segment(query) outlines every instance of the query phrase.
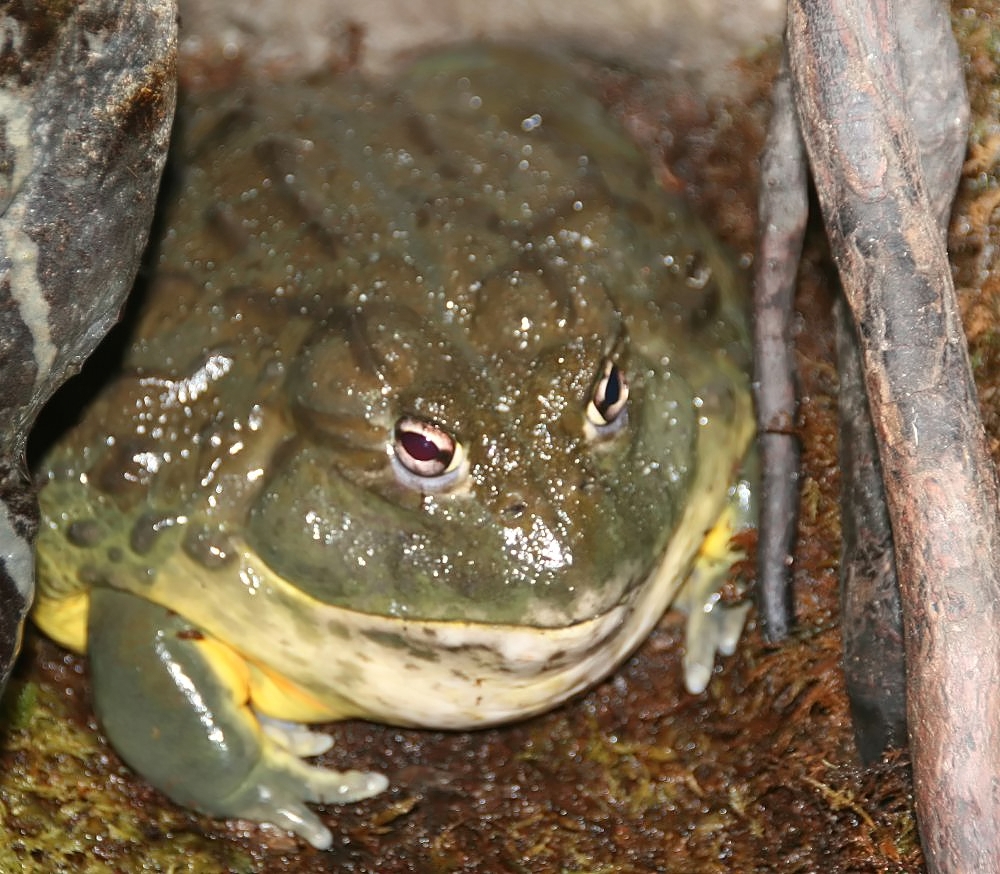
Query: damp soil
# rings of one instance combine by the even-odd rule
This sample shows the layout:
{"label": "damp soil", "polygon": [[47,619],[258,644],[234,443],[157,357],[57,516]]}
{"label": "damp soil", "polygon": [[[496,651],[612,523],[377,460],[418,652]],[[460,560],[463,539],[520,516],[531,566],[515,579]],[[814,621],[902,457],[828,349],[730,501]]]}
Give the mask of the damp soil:
{"label": "damp soil", "polygon": [[[680,676],[682,621],[670,613],[633,657],[605,683],[553,712],[506,728],[470,733],[410,731],[351,721],[330,727],[337,744],[320,763],[381,771],[393,781],[387,793],[357,805],[319,808],[335,837],[332,850],[320,852],[279,831],[243,822],[217,822],[178,808],[129,772],[103,740],[89,706],[86,664],[29,630],[22,658],[7,692],[0,739],[0,871],[469,872],[922,872],[906,751],[895,752],[870,769],[858,763],[840,666],[837,575],[839,532],[835,365],[830,304],[838,289],[819,226],[810,233],[800,277],[796,338],[804,469],[799,537],[794,566],[797,626],[789,642],[767,646],[752,619],[737,654],[721,661],[704,696],[683,693]],[[777,51],[744,62],[740,93],[706,102],[684,88],[655,85],[621,69],[594,72],[607,101],[653,152],[664,184],[683,190],[749,267],[754,249],[757,164]],[[955,270],[994,455],[1000,455],[1000,274],[995,255],[1000,239],[1000,54],[989,3],[955,9],[956,28],[966,57],[975,121],[951,238]],[[753,536],[733,578],[753,587]]]}

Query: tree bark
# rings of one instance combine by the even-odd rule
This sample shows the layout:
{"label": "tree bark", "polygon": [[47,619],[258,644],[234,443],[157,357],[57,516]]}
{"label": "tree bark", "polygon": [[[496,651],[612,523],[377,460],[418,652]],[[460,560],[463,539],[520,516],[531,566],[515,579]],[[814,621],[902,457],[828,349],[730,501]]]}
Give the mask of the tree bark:
{"label": "tree bark", "polygon": [[947,59],[957,57],[943,13],[935,0],[911,0],[900,21],[893,0],[790,0],[787,32],[790,62],[803,133],[834,254],[860,339],[866,381],[889,503],[902,601],[907,663],[907,710],[919,825],[929,871],[1000,871],[1000,536],[996,474],[988,453],[950,274],[940,214],[952,191],[941,193],[941,180],[956,179],[957,168],[925,170],[920,149],[930,147],[935,136],[913,130],[916,123],[946,137],[962,130],[965,119],[952,82],[933,92],[940,101],[932,112],[921,112],[922,102],[909,103],[926,85],[911,21],[934,32],[929,51],[946,49]]}
{"label": "tree bark", "polygon": [[890,520],[876,440],[865,389],[857,333],[845,300],[841,298],[835,304],[839,390],[839,432],[840,442],[842,550],[840,566],[841,618],[844,670],[857,748],[863,762],[870,764],[880,759],[887,749],[906,745],[906,678],[901,606]]}

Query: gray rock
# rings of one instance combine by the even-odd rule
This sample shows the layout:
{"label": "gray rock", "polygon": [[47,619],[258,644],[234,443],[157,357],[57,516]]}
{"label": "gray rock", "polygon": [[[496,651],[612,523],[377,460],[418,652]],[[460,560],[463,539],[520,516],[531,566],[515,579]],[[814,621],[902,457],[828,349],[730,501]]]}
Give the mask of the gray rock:
{"label": "gray rock", "polygon": [[176,59],[176,8],[173,0],[87,0],[71,3],[27,3],[14,0],[0,18],[0,502],[0,684],[5,683],[19,645],[24,618],[33,593],[32,541],[37,525],[37,511],[23,457],[28,432],[41,407],[63,381],[76,371],[113,323],[132,284],[147,237],[165,157],[175,101]]}
{"label": "gray rock", "polygon": [[723,92],[739,86],[742,78],[725,69],[730,62],[780,34],[785,17],[785,0],[573,0],[512,0],[505,2],[466,0],[299,0],[292,6],[285,0],[179,0],[183,25],[181,54],[197,62],[241,61],[251,70],[301,74],[335,67],[340,63],[357,64],[368,73],[390,73],[403,59],[434,47],[481,38],[524,45],[566,49],[610,61],[624,61],[632,70],[690,72],[709,90]]}

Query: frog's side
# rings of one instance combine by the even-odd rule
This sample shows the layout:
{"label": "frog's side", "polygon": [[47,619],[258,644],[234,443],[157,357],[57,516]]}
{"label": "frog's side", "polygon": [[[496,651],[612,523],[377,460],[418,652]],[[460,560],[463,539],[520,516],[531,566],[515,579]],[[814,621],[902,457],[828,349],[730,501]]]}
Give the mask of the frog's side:
{"label": "frog's side", "polygon": [[[91,656],[95,704],[109,736],[127,761],[175,799],[212,813],[278,822],[323,847],[330,835],[303,801],[361,798],[386,785],[380,776],[309,768],[296,757],[325,749],[327,738],[257,716],[304,722],[359,716],[403,724],[453,728],[498,723],[547,709],[608,674],[642,640],[676,596],[707,533],[726,510],[751,433],[743,286],[717,246],[681,205],[658,190],[643,159],[561,63],[511,50],[475,48],[423,60],[391,89],[375,90],[342,77],[333,83],[283,86],[222,99],[187,114],[180,150],[184,184],[168,212],[158,274],[123,373],[46,462],[36,619],[55,638]],[[690,607],[687,684],[703,688],[717,648],[732,649],[743,617],[699,608],[714,595],[728,529],[723,525],[718,547],[700,561],[681,596]]]}

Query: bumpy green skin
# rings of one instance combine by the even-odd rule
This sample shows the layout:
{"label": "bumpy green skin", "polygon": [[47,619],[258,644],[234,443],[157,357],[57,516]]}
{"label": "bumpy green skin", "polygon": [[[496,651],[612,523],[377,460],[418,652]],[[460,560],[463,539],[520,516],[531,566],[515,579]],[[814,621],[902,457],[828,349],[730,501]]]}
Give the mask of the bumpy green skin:
{"label": "bumpy green skin", "polygon": [[[379,90],[347,78],[226,95],[187,112],[180,127],[180,192],[169,208],[158,273],[122,375],[48,461],[40,545],[42,612],[91,589],[90,633],[102,640],[94,669],[101,714],[146,712],[116,720],[122,737],[149,732],[168,707],[154,688],[119,693],[112,675],[116,661],[161,664],[210,688],[212,668],[188,647],[163,650],[162,638],[205,634],[306,689],[337,713],[448,727],[501,721],[549,707],[611,670],[651,626],[683,581],[702,535],[722,511],[750,436],[745,288],[724,255],[683,206],[659,190],[642,158],[562,63],[512,50],[476,48],[423,60],[391,88]],[[431,422],[464,447],[468,472],[449,488],[429,491],[400,476],[391,461],[394,426],[404,415]],[[630,385],[625,425],[595,438],[585,414],[608,360],[616,364]],[[204,751],[176,798],[223,815],[274,816],[205,799],[197,773]],[[99,590],[119,592],[116,611],[131,615],[144,643],[116,631]],[[183,617],[172,632],[137,602],[157,603]],[[406,670],[429,683],[425,692],[397,680]],[[258,768],[257,750],[237,757]]]}

